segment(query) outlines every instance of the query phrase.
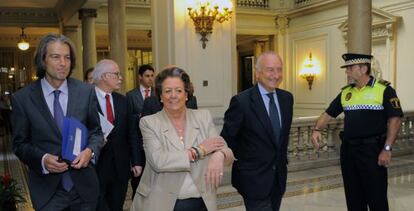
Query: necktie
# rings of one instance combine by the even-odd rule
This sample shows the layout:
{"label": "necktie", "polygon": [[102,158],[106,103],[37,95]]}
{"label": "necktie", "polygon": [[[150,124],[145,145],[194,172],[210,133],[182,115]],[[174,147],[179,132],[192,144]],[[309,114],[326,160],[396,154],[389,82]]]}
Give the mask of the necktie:
{"label": "necktie", "polygon": [[[60,131],[62,132],[63,127],[63,123],[64,115],[63,110],[59,101],[59,97],[61,92],[60,90],[56,90],[52,93],[54,93],[54,99],[53,106],[54,118],[57,125]],[[70,175],[69,171],[67,171],[63,173],[62,178],[62,184],[63,188],[67,191],[69,191],[71,190],[73,186],[73,182]]]}
{"label": "necktie", "polygon": [[110,98],[109,94],[107,94],[105,95],[106,103],[106,109],[107,117],[108,121],[112,123],[113,125],[114,119],[112,107],[110,100]]}
{"label": "necktie", "polygon": [[144,99],[148,98],[150,95],[150,90],[148,89],[143,90],[145,91],[145,94]]}
{"label": "necktie", "polygon": [[276,142],[280,141],[279,140],[281,128],[280,125],[279,113],[278,112],[277,107],[274,100],[273,93],[272,91],[272,93],[268,93],[267,95],[269,98],[269,116],[271,123],[273,132],[276,138]]}

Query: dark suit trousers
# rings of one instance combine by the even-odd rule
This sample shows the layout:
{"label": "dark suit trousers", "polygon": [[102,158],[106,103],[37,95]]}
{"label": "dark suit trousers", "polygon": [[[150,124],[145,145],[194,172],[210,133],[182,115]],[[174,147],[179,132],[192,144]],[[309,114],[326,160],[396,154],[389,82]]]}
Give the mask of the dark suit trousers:
{"label": "dark suit trousers", "polygon": [[368,206],[370,210],[379,211],[389,211],[387,196],[387,169],[382,166],[378,166],[378,158],[379,154],[382,149],[383,144],[374,143],[353,145],[347,144],[345,140],[341,146],[340,160],[346,199],[348,211],[368,211]]}
{"label": "dark suit trousers", "polygon": [[114,161],[113,157],[108,154],[104,154],[106,155],[102,155],[98,165],[97,170],[100,186],[100,194],[99,198],[98,211],[108,211],[106,210],[115,211],[122,211],[124,203],[128,185],[128,180],[125,181],[118,178],[117,173],[116,165]]}
{"label": "dark suit trousers", "polygon": [[283,195],[278,187],[277,181],[279,180],[275,179],[275,184],[273,184],[273,187],[272,194],[267,198],[259,200],[255,199],[248,199],[244,197],[243,196],[245,207],[246,207],[246,211],[279,211]]}
{"label": "dark suit trousers", "polygon": [[38,210],[39,211],[95,211],[97,203],[95,200],[95,202],[91,202],[85,203],[79,196],[79,195],[75,189],[76,188],[72,188],[72,190],[68,192],[62,188],[60,184],[56,192],[45,206]]}

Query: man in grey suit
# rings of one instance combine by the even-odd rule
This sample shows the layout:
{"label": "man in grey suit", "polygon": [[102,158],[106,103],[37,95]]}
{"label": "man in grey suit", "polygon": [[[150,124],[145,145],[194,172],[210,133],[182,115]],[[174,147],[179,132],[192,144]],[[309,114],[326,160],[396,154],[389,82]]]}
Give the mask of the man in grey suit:
{"label": "man in grey suit", "polygon": [[140,180],[140,176],[145,162],[145,156],[142,144],[142,140],[139,135],[139,125],[138,125],[141,115],[145,99],[155,95],[153,87],[154,79],[154,68],[149,65],[141,65],[137,72],[137,76],[139,81],[139,86],[126,94],[127,99],[128,111],[128,119],[129,129],[128,136],[133,140],[135,140],[139,143],[132,145],[133,149],[132,148],[133,152],[139,152],[133,154],[131,161],[132,171],[131,186],[133,191],[132,198],[133,199]]}
{"label": "man in grey suit", "polygon": [[[47,34],[40,40],[35,57],[35,62],[38,80],[15,93],[12,97],[13,116],[13,149],[18,158],[29,167],[29,185],[31,200],[35,209],[42,211],[73,210],[90,211],[95,210],[99,193],[98,179],[95,170],[91,165],[90,160],[95,156],[97,157],[103,144],[103,138],[99,122],[95,91],[92,86],[77,80],[69,78],[75,66],[75,51],[72,43],[66,36],[54,34]],[[88,129],[88,142],[85,149],[81,151],[73,161],[68,163],[61,161],[62,135],[63,120],[65,116],[75,118],[84,124]]]}

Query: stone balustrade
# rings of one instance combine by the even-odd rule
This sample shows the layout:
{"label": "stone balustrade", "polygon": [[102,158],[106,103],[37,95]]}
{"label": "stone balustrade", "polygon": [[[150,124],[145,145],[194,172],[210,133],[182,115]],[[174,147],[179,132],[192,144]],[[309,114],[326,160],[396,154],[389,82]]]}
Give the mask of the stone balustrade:
{"label": "stone balustrade", "polygon": [[237,5],[238,7],[253,8],[269,8],[269,0],[237,0]]}
{"label": "stone balustrade", "polygon": [[[294,119],[291,127],[290,138],[288,149],[289,168],[293,171],[296,170],[301,170],[309,168],[321,167],[339,163],[339,153],[341,141],[339,138],[339,133],[343,128],[343,118],[338,118],[331,121],[329,123],[322,133],[323,138],[320,149],[315,149],[312,144],[311,139],[312,130],[318,117],[302,117]],[[402,120],[402,125],[396,142],[393,147],[393,155],[396,156],[408,154],[414,152],[414,111],[409,112],[405,112],[404,116]]]}
{"label": "stone balustrade", "polygon": [[[339,138],[339,133],[343,128],[343,118],[339,117],[330,121],[322,133],[322,141],[320,149],[315,149],[312,144],[311,139],[312,130],[318,117],[314,117],[302,117],[294,118],[292,124],[290,134],[288,150],[289,168],[290,171],[305,170],[305,169],[329,166],[339,164],[339,153],[341,142]],[[414,111],[405,112],[402,121],[402,125],[396,142],[393,147],[393,156],[397,156],[409,154],[414,152]],[[220,132],[223,125],[223,118],[217,118],[213,120],[217,127]]]}

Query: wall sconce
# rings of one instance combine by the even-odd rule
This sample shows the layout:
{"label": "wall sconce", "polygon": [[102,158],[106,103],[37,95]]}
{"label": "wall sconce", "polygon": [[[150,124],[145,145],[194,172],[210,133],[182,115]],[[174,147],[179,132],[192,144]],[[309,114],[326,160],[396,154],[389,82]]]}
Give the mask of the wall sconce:
{"label": "wall sconce", "polygon": [[213,25],[215,20],[221,23],[231,19],[233,5],[231,0],[188,0],[188,13],[194,23],[196,32],[200,34],[203,37],[199,40],[202,41],[202,46],[204,50],[208,39],[205,37],[213,32]]}
{"label": "wall sconce", "polygon": [[316,64],[315,61],[312,60],[312,54],[310,51],[309,56],[308,60],[307,58],[304,64],[304,68],[300,71],[299,76],[302,78],[306,79],[307,83],[308,81],[309,91],[310,89],[311,91],[313,82],[317,74],[319,74],[319,69]]}
{"label": "wall sconce", "polygon": [[20,40],[17,45],[20,50],[24,51],[28,49],[29,49],[30,45],[27,41],[27,37],[24,33],[24,27],[21,27],[22,31],[21,35],[20,36]]}

